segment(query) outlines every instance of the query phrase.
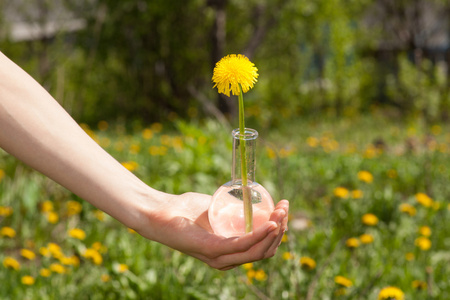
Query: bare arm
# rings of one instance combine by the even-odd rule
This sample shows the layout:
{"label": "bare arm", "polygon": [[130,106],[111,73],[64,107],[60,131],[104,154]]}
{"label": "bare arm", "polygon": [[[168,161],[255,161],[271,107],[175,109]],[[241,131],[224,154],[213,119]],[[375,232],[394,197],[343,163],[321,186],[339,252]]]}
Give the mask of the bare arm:
{"label": "bare arm", "polygon": [[[0,147],[35,169],[57,182],[150,240],[157,241],[198,258],[216,268],[227,269],[246,262],[265,258],[274,255],[282,235],[287,226],[288,202],[283,200],[278,204],[269,222],[254,232],[239,238],[228,239],[212,234],[206,212],[210,197],[206,195],[190,193],[179,196],[172,195],[155,190],[148,186],[126,169],[89,137],[47,91],[24,71],[0,52]],[[180,203],[184,203],[189,209],[182,210]]]}

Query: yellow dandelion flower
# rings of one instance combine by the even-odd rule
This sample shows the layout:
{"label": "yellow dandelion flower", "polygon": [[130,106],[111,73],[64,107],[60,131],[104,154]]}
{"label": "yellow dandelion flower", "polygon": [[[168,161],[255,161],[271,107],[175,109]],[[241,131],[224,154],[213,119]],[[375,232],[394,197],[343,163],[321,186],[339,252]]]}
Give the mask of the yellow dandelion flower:
{"label": "yellow dandelion flower", "polygon": [[339,198],[347,198],[349,195],[349,190],[343,187],[336,187],[333,192],[334,195]]}
{"label": "yellow dandelion flower", "polygon": [[32,251],[28,249],[21,249],[20,253],[22,257],[23,257],[29,260],[34,260],[36,256],[36,254]]}
{"label": "yellow dandelion flower", "polygon": [[84,240],[86,237],[86,233],[81,229],[77,228],[73,228],[68,231],[68,235],[73,238],[81,240]]}
{"label": "yellow dandelion flower", "polygon": [[267,275],[264,270],[260,269],[256,271],[255,274],[254,278],[259,281],[265,281],[267,279]]}
{"label": "yellow dandelion flower", "polygon": [[129,149],[130,153],[133,154],[138,154],[140,152],[141,148],[142,147],[138,144],[132,144]]}
{"label": "yellow dandelion flower", "polygon": [[35,278],[31,276],[27,275],[26,276],[22,276],[21,279],[21,283],[25,285],[33,285],[35,282]]}
{"label": "yellow dandelion flower", "polygon": [[46,257],[50,257],[51,255],[51,254],[50,250],[46,247],[40,247],[39,252],[42,256]]}
{"label": "yellow dandelion flower", "polygon": [[102,120],[98,122],[97,126],[100,131],[106,131],[108,129],[109,125],[107,121]]}
{"label": "yellow dandelion flower", "polygon": [[105,215],[103,211],[99,210],[94,210],[93,212],[95,217],[100,221],[104,221],[105,217]]}
{"label": "yellow dandelion flower", "polygon": [[57,213],[52,211],[51,211],[46,214],[47,221],[52,224],[56,224],[59,220],[59,217]]}
{"label": "yellow dandelion flower", "polygon": [[7,226],[0,228],[0,236],[8,237],[10,238],[14,238],[16,235],[16,231],[12,228]]}
{"label": "yellow dandelion flower", "polygon": [[373,176],[370,172],[363,170],[361,172],[360,170],[357,174],[359,180],[364,182],[369,183],[373,182]]}
{"label": "yellow dandelion flower", "polygon": [[127,231],[132,234],[136,234],[137,233],[134,229],[130,228],[127,228]]}
{"label": "yellow dandelion flower", "polygon": [[399,288],[391,286],[387,287],[386,287],[380,290],[378,297],[378,300],[404,300],[404,294]]}
{"label": "yellow dandelion flower", "polygon": [[243,93],[248,92],[254,85],[257,81],[258,75],[258,70],[255,66],[246,56],[239,54],[238,55],[232,54],[226,56],[216,63],[213,73],[212,81],[215,83],[214,88],[218,87],[218,92],[230,96],[230,90],[233,95],[239,95],[240,91],[239,84],[242,88]]}
{"label": "yellow dandelion flower", "polygon": [[5,176],[5,174],[4,170],[0,169],[0,183]]}
{"label": "yellow dandelion flower", "polygon": [[285,233],[282,238],[281,242],[284,243],[286,243],[288,241],[288,237],[286,233]]}
{"label": "yellow dandelion flower", "polygon": [[405,254],[405,258],[407,261],[411,261],[414,260],[415,256],[413,253],[409,252]]}
{"label": "yellow dandelion flower", "polygon": [[103,262],[103,259],[101,254],[96,250],[92,248],[87,248],[83,254],[83,258],[84,257],[91,260],[94,264],[99,265]]}
{"label": "yellow dandelion flower", "polygon": [[62,274],[66,273],[67,270],[66,269],[64,266],[58,263],[52,263],[49,267],[50,270],[55,273]]}
{"label": "yellow dandelion flower", "polygon": [[290,252],[285,252],[282,254],[282,258],[285,260],[289,260],[293,259],[293,254]]}
{"label": "yellow dandelion flower", "polygon": [[0,216],[7,217],[11,215],[12,215],[13,211],[13,208],[8,206],[0,206]]}
{"label": "yellow dandelion flower", "polygon": [[106,253],[107,249],[108,248],[101,243],[99,242],[95,242],[92,244],[92,248],[98,251],[100,252],[98,253]]}
{"label": "yellow dandelion flower", "polygon": [[341,286],[347,287],[351,287],[353,284],[351,280],[343,276],[342,276],[339,275],[334,278],[335,283]]}
{"label": "yellow dandelion flower", "polygon": [[364,225],[370,226],[374,226],[378,223],[378,219],[374,214],[368,213],[362,216],[361,220]]}
{"label": "yellow dandelion flower", "polygon": [[43,202],[41,206],[41,211],[45,213],[49,212],[54,210],[54,206],[52,201],[48,200],[47,200]]}
{"label": "yellow dandelion flower", "polygon": [[62,252],[62,250],[60,246],[55,243],[48,243],[47,248],[53,257],[57,259],[64,256]]}
{"label": "yellow dandelion flower", "polygon": [[121,263],[123,264],[119,264],[118,267],[118,271],[119,273],[123,273],[129,270],[129,267],[125,264]]}
{"label": "yellow dandelion flower", "polygon": [[352,198],[355,199],[361,199],[363,196],[363,192],[360,190],[353,190],[351,193]]}
{"label": "yellow dandelion flower", "polygon": [[401,205],[400,203],[399,210],[403,213],[410,215],[408,216],[412,216],[416,215],[416,208],[410,204],[406,203],[402,203]]}
{"label": "yellow dandelion flower", "polygon": [[356,248],[360,246],[360,243],[358,239],[353,237],[346,240],[346,246],[349,248]]}
{"label": "yellow dandelion flower", "polygon": [[429,237],[431,235],[431,231],[430,227],[426,226],[421,226],[419,229],[419,234],[423,235],[421,236]]}
{"label": "yellow dandelion flower", "polygon": [[49,277],[51,274],[51,270],[46,268],[44,268],[40,269],[40,273],[39,271],[40,276],[45,277]]}
{"label": "yellow dandelion flower", "polygon": [[309,137],[306,139],[306,143],[307,143],[309,147],[314,148],[318,147],[319,143],[319,139],[315,137]]}
{"label": "yellow dandelion flower", "polygon": [[374,237],[370,234],[363,234],[359,237],[361,242],[361,243],[365,244],[369,244],[373,242],[374,241]]}
{"label": "yellow dandelion flower", "polygon": [[102,274],[101,277],[101,281],[105,283],[109,281],[110,281],[111,278],[110,275],[106,274]]}
{"label": "yellow dandelion flower", "polygon": [[316,268],[316,264],[315,260],[309,257],[304,256],[300,258],[300,263],[301,267],[307,270],[312,270]]}
{"label": "yellow dandelion flower", "polygon": [[424,237],[420,237],[415,240],[415,245],[421,249],[421,250],[426,251],[430,249],[432,245],[432,243],[428,238]]}
{"label": "yellow dandelion flower", "polygon": [[246,270],[249,270],[253,268],[253,263],[246,263],[241,266]]}
{"label": "yellow dandelion flower", "polygon": [[82,210],[82,205],[80,202],[76,201],[68,201],[67,204],[67,212],[68,216],[76,215],[80,213]]}
{"label": "yellow dandelion flower", "polygon": [[425,281],[419,280],[414,280],[411,285],[412,285],[413,288],[419,290],[423,290],[427,288],[427,283]]}
{"label": "yellow dandelion flower", "polygon": [[392,179],[394,179],[398,177],[398,173],[395,169],[391,169],[387,171],[387,176]]}
{"label": "yellow dandelion flower", "polygon": [[123,166],[128,170],[131,171],[135,171],[138,167],[138,163],[137,163],[134,161],[126,161],[128,162],[123,162],[122,165]]}
{"label": "yellow dandelion flower", "polygon": [[247,278],[250,283],[252,283],[256,273],[256,271],[252,269],[249,269],[246,273]]}
{"label": "yellow dandelion flower", "polygon": [[431,207],[433,203],[433,201],[429,196],[424,193],[417,193],[415,196],[418,203],[419,203],[425,207]]}
{"label": "yellow dandelion flower", "polygon": [[142,133],[142,137],[146,140],[148,140],[152,138],[153,137],[153,133],[151,129],[147,128],[143,130]]}
{"label": "yellow dandelion flower", "polygon": [[20,264],[17,260],[13,258],[8,256],[9,257],[5,257],[3,261],[3,266],[6,268],[10,268],[15,270],[19,270],[20,268]]}

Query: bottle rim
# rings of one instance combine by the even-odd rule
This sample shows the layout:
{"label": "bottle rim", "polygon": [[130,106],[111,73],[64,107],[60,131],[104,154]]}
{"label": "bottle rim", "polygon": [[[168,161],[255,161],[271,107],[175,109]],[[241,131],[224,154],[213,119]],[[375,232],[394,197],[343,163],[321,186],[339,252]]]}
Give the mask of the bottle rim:
{"label": "bottle rim", "polygon": [[232,131],[232,137],[236,139],[245,140],[255,140],[258,136],[259,135],[257,131],[255,129],[249,128],[245,128],[245,130],[244,134],[241,134],[239,128],[237,128]]}

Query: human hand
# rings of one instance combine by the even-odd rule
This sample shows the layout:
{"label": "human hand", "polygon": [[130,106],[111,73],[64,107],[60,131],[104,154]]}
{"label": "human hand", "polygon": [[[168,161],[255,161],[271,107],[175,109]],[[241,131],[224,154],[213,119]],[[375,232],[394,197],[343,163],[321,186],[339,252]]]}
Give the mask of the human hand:
{"label": "human hand", "polygon": [[212,196],[196,193],[186,193],[181,195],[171,197],[155,211],[149,213],[149,219],[152,225],[137,231],[143,236],[166,245],[198,259],[219,270],[229,270],[242,264],[267,258],[274,256],[284,233],[287,229],[289,203],[286,199],[279,202],[270,216],[270,220],[252,232],[239,237],[232,237],[228,238],[214,234],[208,219],[208,208]]}

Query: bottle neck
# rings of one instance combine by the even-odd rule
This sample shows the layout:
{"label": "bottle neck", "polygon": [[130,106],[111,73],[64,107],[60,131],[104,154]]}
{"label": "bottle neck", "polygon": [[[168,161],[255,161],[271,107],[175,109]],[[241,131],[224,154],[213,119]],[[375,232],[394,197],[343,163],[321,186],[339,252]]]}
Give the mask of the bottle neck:
{"label": "bottle neck", "polygon": [[[256,166],[255,162],[256,142],[258,135],[258,133],[255,129],[245,128],[245,133],[243,134],[240,133],[239,128],[232,131],[233,144],[232,169],[232,185],[242,185],[242,174],[241,170],[244,162],[246,171],[247,177],[247,184],[249,185],[255,181],[255,170]],[[246,155],[243,163],[242,159],[243,155]]]}

